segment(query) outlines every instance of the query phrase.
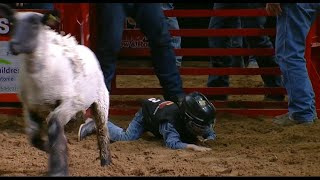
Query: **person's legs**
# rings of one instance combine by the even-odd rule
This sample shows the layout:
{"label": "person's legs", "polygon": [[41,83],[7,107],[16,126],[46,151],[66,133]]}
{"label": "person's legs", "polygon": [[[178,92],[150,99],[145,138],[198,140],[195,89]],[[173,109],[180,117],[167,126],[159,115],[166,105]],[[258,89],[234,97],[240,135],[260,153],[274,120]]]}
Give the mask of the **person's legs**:
{"label": "person's legs", "polygon": [[[250,48],[274,48],[273,45],[268,36],[248,36],[247,35],[246,40]],[[245,28],[259,28],[263,29],[266,22],[266,17],[262,16],[258,17],[247,17],[241,18],[242,22],[242,27]],[[273,75],[261,75],[265,87],[282,87],[282,80],[280,75],[277,76]],[[260,68],[261,67],[278,67],[278,64],[276,62],[275,56],[255,56],[257,62]],[[247,3],[247,7],[252,9],[261,8],[265,6],[261,3]],[[284,100],[284,95],[266,95],[269,99],[280,100]]]}
{"label": "person's legs", "polygon": [[[125,131],[124,129],[119,127],[111,122],[113,120],[109,119],[107,122],[107,124],[109,132],[109,137],[111,141],[129,141],[136,140],[140,138],[144,131],[144,124],[142,110],[140,109],[135,115],[131,122],[130,123],[127,129]],[[93,119],[90,118],[86,120],[86,122],[79,127],[78,136],[78,141],[82,140],[86,137],[96,132],[96,127],[95,123]]]}
{"label": "person's legs", "polygon": [[135,12],[133,16],[136,21],[140,26],[141,30],[145,35],[149,41],[149,45],[151,49],[152,60],[155,72],[164,91],[164,97],[166,100],[170,100],[174,102],[178,102],[185,94],[182,87],[182,82],[179,71],[175,63],[175,55],[173,49],[171,45],[171,36],[168,30],[167,24],[160,3],[135,3]]}
{"label": "person's legs", "polygon": [[136,140],[140,138],[144,131],[144,126],[143,115],[141,110],[139,110],[135,115],[135,116],[130,123],[127,129],[125,130],[115,125],[111,122],[108,122],[108,124],[110,140],[115,141],[129,141]]}
{"label": "person's legs", "polygon": [[[246,56],[243,56],[244,62],[246,68],[257,68],[259,67],[255,57],[254,55],[250,55]],[[243,48],[250,48],[246,39],[246,37],[243,37],[243,44],[242,42]]]}
{"label": "person's legs", "polygon": [[309,78],[306,66],[306,61],[304,57],[305,53],[305,41],[311,25],[315,18],[315,14],[319,7],[319,3],[285,3],[281,5],[282,13],[277,19],[276,51],[276,55],[283,77],[283,82],[288,94],[289,105],[288,103],[289,118],[299,123],[310,122],[317,118],[316,116],[314,94],[311,82]]}
{"label": "person's legs", "polygon": [[101,66],[104,75],[106,86],[111,93],[111,83],[115,73],[117,54],[120,52],[122,36],[126,14],[125,9],[123,3],[100,3],[97,6],[97,26],[98,32],[97,41],[96,54]]}
{"label": "person's legs", "polygon": [[259,68],[259,66],[256,60],[256,57],[254,56],[249,56],[248,59],[248,65],[245,67],[250,68]]}
{"label": "person's legs", "polygon": [[78,131],[78,141],[82,141],[84,139],[88,136],[96,132],[96,128],[95,121],[91,118],[87,118],[89,119],[86,119],[85,123],[81,124]]}
{"label": "person's legs", "polygon": [[28,3],[24,8],[36,9],[40,9],[53,10],[54,8],[54,4],[52,3]]}
{"label": "person's legs", "polygon": [[[208,42],[209,48],[237,48],[242,47],[242,37],[235,36],[237,37],[209,37]],[[240,67],[244,66],[243,60],[241,56],[216,56],[210,57],[210,61],[209,66],[217,68],[222,67]],[[224,17],[214,16],[210,18],[209,26],[208,29],[236,28],[241,28],[241,23],[239,17]],[[209,87],[229,87],[229,76],[227,75],[220,76],[214,75],[209,75],[207,85]],[[231,9],[237,7],[239,3],[214,3],[214,9]],[[226,100],[228,95],[216,95],[214,96],[208,96],[208,98],[216,100]]]}
{"label": "person's legs", "polygon": [[[166,17],[166,21],[168,26],[168,29],[179,30],[179,25],[178,21],[176,17]],[[180,49],[181,47],[181,37],[179,36],[172,36],[171,41],[172,41],[171,44],[175,49]],[[173,10],[174,8],[173,3],[161,3],[162,10]],[[182,56],[176,56],[176,64],[179,68],[181,66],[182,60]]]}

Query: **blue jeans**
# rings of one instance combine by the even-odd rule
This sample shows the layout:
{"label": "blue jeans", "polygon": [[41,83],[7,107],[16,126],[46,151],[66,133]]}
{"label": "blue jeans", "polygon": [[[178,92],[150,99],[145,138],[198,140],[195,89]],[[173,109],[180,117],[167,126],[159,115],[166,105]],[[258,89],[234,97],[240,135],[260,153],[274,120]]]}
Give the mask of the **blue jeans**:
{"label": "blue jeans", "polygon": [[107,122],[109,133],[110,140],[115,141],[131,141],[136,140],[140,138],[144,131],[144,127],[143,116],[141,109],[135,114],[135,116],[130,123],[127,129],[125,130],[113,124],[110,120]]}
{"label": "blue jeans", "polygon": [[23,8],[28,9],[40,9],[53,10],[54,8],[54,4],[52,3],[30,3],[26,4]]}
{"label": "blue jeans", "polygon": [[108,90],[111,91],[111,83],[115,73],[117,56],[120,51],[123,30],[126,17],[129,16],[133,18],[139,26],[144,35],[147,37],[151,51],[152,61],[155,73],[164,91],[164,99],[176,102],[178,98],[184,96],[182,85],[182,82],[179,71],[175,63],[175,54],[172,46],[171,45],[171,36],[168,30],[167,24],[160,3],[98,3],[97,8],[98,15],[97,22],[98,30],[96,55],[100,63]]}
{"label": "blue jeans", "polygon": [[[166,19],[169,31],[171,29],[177,30],[181,29],[179,27],[178,21],[176,17],[166,17]],[[179,36],[172,36],[171,41],[172,39],[171,45],[176,49],[181,49],[181,37]],[[162,10],[173,10],[174,8],[173,3],[161,3]],[[180,67],[182,62],[182,56],[176,56],[176,65]]]}
{"label": "blue jeans", "polygon": [[303,122],[308,121],[312,121],[316,118],[315,103],[315,96],[310,79],[309,78],[306,66],[306,61],[304,57],[305,53],[306,43],[305,45],[306,38],[311,26],[315,19],[320,9],[320,3],[281,3],[282,13],[281,15],[277,17],[277,33],[275,45],[276,49],[276,55],[280,69],[283,75],[283,83],[287,91],[289,104],[288,105],[289,116],[295,120]]}
{"label": "blue jeans", "polygon": [[[220,28],[259,28],[263,29],[266,21],[266,17],[222,17],[214,16],[210,18],[209,28],[219,29]],[[239,36],[234,36],[232,37],[210,37],[208,42],[210,48],[243,48],[243,38]],[[243,67],[244,65],[242,56],[219,56],[215,57],[210,57],[210,67]],[[273,48],[273,45],[268,36],[247,36],[245,38],[250,48]],[[214,3],[214,9],[226,9],[263,8],[266,6],[262,3]],[[225,75],[221,76],[209,75],[207,85],[209,87],[229,87],[229,76]],[[260,67],[278,67],[276,61],[275,56],[255,56],[257,62]],[[261,75],[264,82],[264,87],[281,87],[282,83],[281,80],[281,76],[265,75]]]}

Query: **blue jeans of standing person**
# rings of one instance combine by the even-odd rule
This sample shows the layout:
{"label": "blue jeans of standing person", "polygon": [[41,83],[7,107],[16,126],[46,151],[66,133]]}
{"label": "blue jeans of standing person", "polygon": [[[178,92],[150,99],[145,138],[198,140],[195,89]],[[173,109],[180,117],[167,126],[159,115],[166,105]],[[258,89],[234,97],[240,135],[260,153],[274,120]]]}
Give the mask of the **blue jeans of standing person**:
{"label": "blue jeans of standing person", "polygon": [[111,122],[113,120],[109,120],[107,123],[109,132],[110,140],[115,141],[131,141],[139,139],[144,132],[144,127],[143,114],[141,108],[135,115],[131,122],[126,130],[123,130],[125,129],[119,127]]}
{"label": "blue jeans of standing person", "polygon": [[[180,29],[178,21],[176,17],[166,17],[166,19],[169,31],[171,29],[178,30]],[[181,49],[181,37],[179,36],[172,36],[171,41],[172,39],[172,41],[171,45],[176,49]],[[174,8],[174,7],[173,3],[161,3],[162,10],[173,10]],[[176,64],[179,68],[181,66],[182,60],[182,56],[176,56]]]}
{"label": "blue jeans of standing person", "polygon": [[53,10],[54,8],[54,4],[52,3],[29,3],[25,5],[24,8],[29,9],[40,9]]}
{"label": "blue jeans of standing person", "polygon": [[[224,17],[214,16],[210,18],[209,29],[232,28],[263,28],[266,21],[266,17]],[[238,36],[234,36],[232,37],[211,37],[208,39],[209,47],[214,48],[242,48],[243,44],[242,37]],[[243,67],[244,64],[242,56],[233,56],[220,56],[210,57],[210,67]],[[214,3],[214,9],[243,9],[247,8],[254,9],[259,8],[263,8],[266,6],[262,3]],[[268,36],[249,36],[245,37],[249,47],[252,48],[273,48],[273,45]],[[209,75],[207,85],[209,87],[229,87],[229,75],[218,76],[214,75]],[[282,83],[281,76],[267,75],[261,75],[265,87],[281,87]],[[275,56],[255,56],[257,62],[260,67],[278,67],[276,61]],[[284,95],[269,95],[269,97],[275,99],[280,100],[284,100]],[[221,99],[226,99],[227,95],[222,95]]]}
{"label": "blue jeans of standing person", "polygon": [[182,82],[179,71],[175,63],[175,54],[171,42],[171,36],[166,23],[166,18],[161,7],[160,3],[99,3],[97,7],[98,16],[97,20],[98,26],[97,46],[96,53],[102,69],[107,87],[111,92],[111,83],[115,74],[116,60],[121,47],[122,34],[124,29],[124,25],[126,17],[132,17],[136,22],[148,40],[151,51],[152,61],[155,73],[164,91],[164,98],[175,102],[183,96],[184,94],[182,86]]}
{"label": "blue jeans of standing person", "polygon": [[297,121],[304,122],[313,121],[313,119],[317,118],[315,107],[315,96],[311,82],[309,78],[306,66],[305,52],[306,44],[306,38],[311,26],[315,19],[317,14],[320,10],[320,3],[281,3],[282,14],[277,17],[277,24],[276,28],[277,32],[275,44],[276,51],[276,55],[280,69],[283,75],[283,83],[288,95],[288,109],[290,117]]}

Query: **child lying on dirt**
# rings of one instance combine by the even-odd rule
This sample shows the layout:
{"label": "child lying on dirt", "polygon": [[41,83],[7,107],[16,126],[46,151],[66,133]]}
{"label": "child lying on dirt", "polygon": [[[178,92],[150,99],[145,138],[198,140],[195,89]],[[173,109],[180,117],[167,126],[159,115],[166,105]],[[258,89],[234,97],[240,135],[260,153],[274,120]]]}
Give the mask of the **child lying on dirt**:
{"label": "child lying on dirt", "polygon": [[[208,151],[212,149],[210,148],[194,144],[199,142],[203,145],[209,144],[215,140],[216,135],[213,129],[215,121],[215,116],[216,110],[213,104],[202,94],[198,92],[194,92],[185,96],[180,106],[170,101],[166,101],[154,98],[150,98],[143,101],[141,109],[137,112],[126,130],[123,129],[115,125],[109,120],[107,123],[109,130],[110,141],[130,141],[139,139],[144,132],[148,131],[157,137],[163,137],[166,146],[172,149],[188,149],[196,151]],[[87,136],[94,133],[96,130],[95,122],[89,118],[85,123],[80,126],[78,134],[78,140],[81,141]]]}

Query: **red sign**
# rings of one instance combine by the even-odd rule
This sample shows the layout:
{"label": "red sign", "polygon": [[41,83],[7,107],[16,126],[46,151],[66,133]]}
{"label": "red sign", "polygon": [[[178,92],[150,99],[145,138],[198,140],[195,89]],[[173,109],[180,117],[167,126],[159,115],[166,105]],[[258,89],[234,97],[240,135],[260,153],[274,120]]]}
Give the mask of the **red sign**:
{"label": "red sign", "polygon": [[133,19],[129,17],[128,19],[127,17],[124,27],[125,31],[123,32],[123,36],[122,41],[121,48],[149,48],[147,38],[143,35],[137,35],[131,31],[129,30],[131,29],[135,29],[139,30],[139,28]]}

